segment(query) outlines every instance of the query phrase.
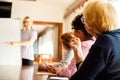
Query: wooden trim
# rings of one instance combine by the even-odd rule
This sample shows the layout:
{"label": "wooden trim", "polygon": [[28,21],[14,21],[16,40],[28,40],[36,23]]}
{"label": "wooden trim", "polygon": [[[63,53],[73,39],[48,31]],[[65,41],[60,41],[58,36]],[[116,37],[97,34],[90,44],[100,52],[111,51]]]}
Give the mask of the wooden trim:
{"label": "wooden trim", "polygon": [[63,25],[64,24],[56,22],[52,22],[40,21],[34,21],[33,24],[38,25],[50,25],[48,24],[53,25],[60,27],[59,28],[59,30],[58,37],[59,35],[58,40],[58,58],[54,58],[53,57],[52,62],[57,62],[61,60],[62,58],[62,44],[60,40],[60,37],[62,33],[62,29]]}
{"label": "wooden trim", "polygon": [[74,13],[76,9],[79,8],[84,5],[85,2],[89,0],[82,0],[71,9],[67,12],[66,13],[64,16],[64,19],[69,16],[73,11]]}

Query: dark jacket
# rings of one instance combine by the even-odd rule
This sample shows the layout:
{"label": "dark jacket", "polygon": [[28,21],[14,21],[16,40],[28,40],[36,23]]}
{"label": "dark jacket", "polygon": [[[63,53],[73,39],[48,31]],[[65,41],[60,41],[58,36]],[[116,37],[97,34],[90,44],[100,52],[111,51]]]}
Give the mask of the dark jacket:
{"label": "dark jacket", "polygon": [[120,80],[120,29],[119,29],[117,30],[116,30],[108,32],[103,33],[98,39],[97,37],[97,39],[91,48],[88,55],[82,65],[80,69],[72,76],[70,80]]}

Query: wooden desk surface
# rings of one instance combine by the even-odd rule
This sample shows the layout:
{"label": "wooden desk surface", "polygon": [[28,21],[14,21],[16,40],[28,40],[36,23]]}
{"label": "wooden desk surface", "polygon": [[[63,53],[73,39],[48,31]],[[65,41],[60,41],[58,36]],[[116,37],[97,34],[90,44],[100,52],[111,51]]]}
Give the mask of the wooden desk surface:
{"label": "wooden desk surface", "polygon": [[31,66],[19,66],[5,65],[0,65],[0,80],[47,80],[49,74],[50,75],[52,74],[50,73],[39,73],[37,70],[37,65]]}

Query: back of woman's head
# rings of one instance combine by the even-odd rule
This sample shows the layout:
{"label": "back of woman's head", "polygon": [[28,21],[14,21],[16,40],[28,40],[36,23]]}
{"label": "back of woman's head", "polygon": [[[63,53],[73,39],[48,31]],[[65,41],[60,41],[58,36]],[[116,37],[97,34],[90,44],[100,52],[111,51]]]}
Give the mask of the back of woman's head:
{"label": "back of woman's head", "polygon": [[70,48],[69,43],[71,39],[75,37],[74,35],[75,34],[71,32],[67,32],[63,34],[62,33],[61,38],[63,45],[67,47],[68,48]]}
{"label": "back of woman's head", "polygon": [[99,36],[100,35],[104,32],[114,30],[119,28],[118,24],[118,20],[117,13],[114,8],[112,4],[106,1],[102,0],[91,0],[87,2],[85,3],[87,4],[85,4],[83,12],[85,25],[86,25],[86,29],[95,36]]}
{"label": "back of woman's head", "polygon": [[72,29],[77,30],[75,31],[80,30],[81,30],[87,38],[91,38],[93,36],[87,32],[84,26],[84,23],[82,17],[83,19],[83,14],[80,14],[79,16],[78,14],[72,22]]}
{"label": "back of woman's head", "polygon": [[79,15],[77,15],[72,22],[72,29],[79,30],[85,30],[83,22],[82,23],[81,19],[83,15],[81,14]]}

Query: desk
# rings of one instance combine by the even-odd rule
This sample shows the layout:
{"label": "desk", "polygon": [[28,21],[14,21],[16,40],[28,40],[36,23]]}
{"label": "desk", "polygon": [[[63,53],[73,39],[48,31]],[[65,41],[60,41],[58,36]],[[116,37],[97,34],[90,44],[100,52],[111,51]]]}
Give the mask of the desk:
{"label": "desk", "polygon": [[38,70],[37,65],[31,66],[19,66],[5,65],[0,65],[0,80],[47,80],[47,77],[51,74],[49,73],[39,74],[37,70],[37,68]]}

